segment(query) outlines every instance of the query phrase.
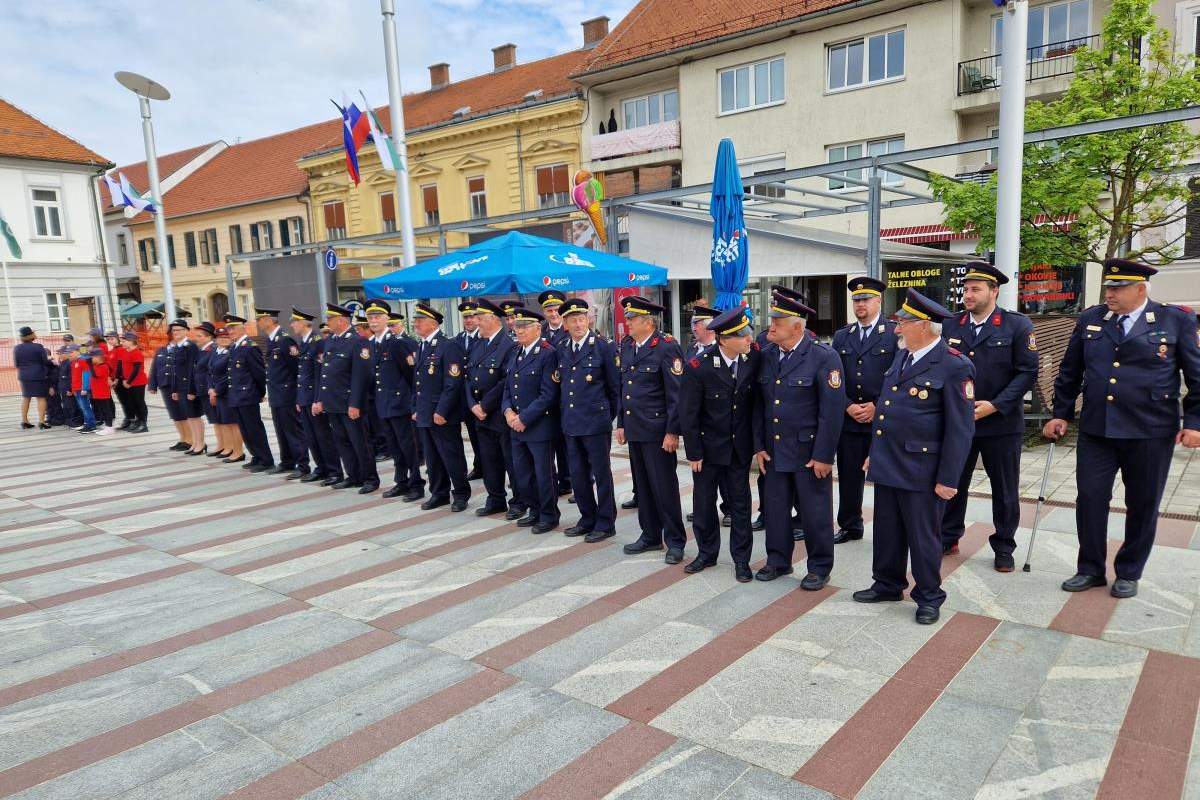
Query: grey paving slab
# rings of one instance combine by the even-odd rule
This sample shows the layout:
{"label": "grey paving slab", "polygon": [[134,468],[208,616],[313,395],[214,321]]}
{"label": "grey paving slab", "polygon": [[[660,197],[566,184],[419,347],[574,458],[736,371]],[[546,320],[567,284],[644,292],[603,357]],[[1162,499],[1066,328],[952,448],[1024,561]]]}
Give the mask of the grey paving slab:
{"label": "grey paving slab", "polygon": [[946,692],[975,702],[995,704],[1020,711],[1036,696],[1070,638],[1067,634],[1011,623],[1001,623],[946,688]]}
{"label": "grey paving slab", "polygon": [[286,766],[291,761],[264,742],[246,736],[240,741],[219,749],[207,751],[191,762],[116,796],[118,800],[162,800],[166,798],[186,798],[190,800],[215,800],[249,783],[261,775]]}
{"label": "grey paving slab", "polygon": [[67,560],[94,555],[98,556],[104,553],[129,547],[131,543],[121,538],[104,535],[98,535],[67,542],[63,542],[30,548],[0,555],[0,573],[4,573],[38,567],[48,567]]}
{"label": "grey paving slab", "polygon": [[940,621],[934,625],[920,626],[913,624],[915,605],[904,602],[880,604],[876,606],[879,610],[875,618],[861,627],[827,656],[828,661],[857,669],[864,669],[887,678],[891,677],[921,649],[951,615],[943,615]]}
{"label": "grey paving slab", "polygon": [[180,561],[172,556],[153,550],[143,550],[100,562],[84,564],[48,573],[10,580],[2,583],[4,590],[28,601],[61,593],[134,576],[179,565]]}

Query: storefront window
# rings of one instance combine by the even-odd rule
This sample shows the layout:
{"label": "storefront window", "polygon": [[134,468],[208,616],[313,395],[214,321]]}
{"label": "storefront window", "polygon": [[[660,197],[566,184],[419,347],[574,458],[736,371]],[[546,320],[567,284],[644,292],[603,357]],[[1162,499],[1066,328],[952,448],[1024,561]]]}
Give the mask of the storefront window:
{"label": "storefront window", "polygon": [[1048,265],[1035,265],[1022,272],[1019,285],[1020,312],[1027,314],[1077,313],[1083,310],[1085,270],[1083,265],[1056,267]]}

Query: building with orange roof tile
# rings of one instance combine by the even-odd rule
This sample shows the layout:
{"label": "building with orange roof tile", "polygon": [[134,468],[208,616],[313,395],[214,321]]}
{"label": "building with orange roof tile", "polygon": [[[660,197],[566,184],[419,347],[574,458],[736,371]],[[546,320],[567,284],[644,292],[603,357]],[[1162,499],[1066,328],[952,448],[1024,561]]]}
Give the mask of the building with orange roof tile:
{"label": "building with orange roof tile", "polygon": [[92,179],[111,165],[109,160],[7,101],[0,99],[0,208],[13,231],[22,251],[21,259],[12,259],[5,244],[0,240],[0,257],[8,262],[8,277],[0,305],[0,337],[10,337],[18,327],[29,325],[42,337],[72,330],[79,335],[95,325],[113,326],[117,323],[115,290],[106,255],[98,199]]}

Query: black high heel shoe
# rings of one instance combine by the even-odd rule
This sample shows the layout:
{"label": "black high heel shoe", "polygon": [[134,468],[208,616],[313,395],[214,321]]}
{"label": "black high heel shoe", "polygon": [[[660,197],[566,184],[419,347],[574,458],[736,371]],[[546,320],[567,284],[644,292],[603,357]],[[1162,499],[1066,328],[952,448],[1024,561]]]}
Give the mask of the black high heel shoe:
{"label": "black high heel shoe", "polygon": [[243,455],[236,459],[230,458],[225,458],[222,463],[235,463],[244,462],[246,459],[244,452]]}
{"label": "black high heel shoe", "polygon": [[42,430],[50,430],[53,426],[48,423],[44,422],[40,423],[38,427]]}
{"label": "black high heel shoe", "polygon": [[217,451],[213,452],[209,452],[206,457],[215,458],[227,458],[232,455],[232,453],[223,451]]}
{"label": "black high heel shoe", "polygon": [[36,426],[35,425],[27,422],[21,422],[21,429],[25,430],[32,429]]}
{"label": "black high heel shoe", "polygon": [[208,449],[206,444],[201,451],[195,451],[191,450],[187,451],[186,455],[193,456],[198,456],[207,454]]}

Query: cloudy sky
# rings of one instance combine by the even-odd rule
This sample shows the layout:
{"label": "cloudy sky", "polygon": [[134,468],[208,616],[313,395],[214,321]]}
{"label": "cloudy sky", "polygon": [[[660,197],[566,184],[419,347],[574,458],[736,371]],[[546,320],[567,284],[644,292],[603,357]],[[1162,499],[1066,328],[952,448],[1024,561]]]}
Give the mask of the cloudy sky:
{"label": "cloudy sky", "polygon": [[[106,0],[52,0],[5,4],[5,57],[0,60],[0,96],[121,165],[145,159],[135,98],[112,79],[117,69],[146,74],[171,89],[173,99],[154,108],[157,144],[160,154],[219,139],[231,142],[256,138],[336,116],[329,99],[364,91],[374,106],[388,102],[378,0],[176,0],[141,4]],[[407,92],[428,88],[428,64],[449,62],[454,80],[491,70],[493,46],[513,41],[523,62],[575,49],[582,44],[581,21],[605,13],[616,24],[636,0],[396,0],[402,82]]]}

